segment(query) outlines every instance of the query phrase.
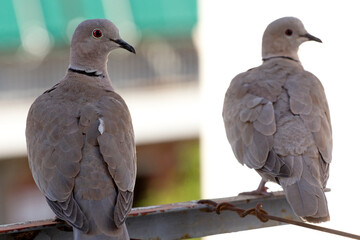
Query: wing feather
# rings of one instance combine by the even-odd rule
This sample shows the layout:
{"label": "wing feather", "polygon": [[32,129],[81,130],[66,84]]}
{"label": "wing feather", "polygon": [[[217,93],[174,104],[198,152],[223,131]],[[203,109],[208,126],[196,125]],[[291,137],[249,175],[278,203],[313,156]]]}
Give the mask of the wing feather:
{"label": "wing feather", "polygon": [[119,190],[115,210],[114,217],[116,225],[119,226],[125,221],[127,215],[130,211],[132,206],[133,194],[135,184],[136,172],[136,155],[134,135],[130,113],[125,103],[121,97],[117,95],[110,97],[103,97],[99,102],[103,107],[100,112],[104,127],[104,132],[98,136],[97,140],[98,140],[100,151],[105,161],[108,165],[109,172]]}
{"label": "wing feather", "polygon": [[77,123],[76,113],[71,105],[67,105],[57,94],[56,87],[51,91],[47,91],[36,100],[30,108],[27,120],[26,136],[29,159],[29,164],[35,181],[40,190],[45,195],[49,205],[60,218],[67,221],[75,227],[87,231],[89,227],[85,216],[74,199],[72,193],[74,186],[74,177],[80,172],[81,149],[83,145],[83,137]]}

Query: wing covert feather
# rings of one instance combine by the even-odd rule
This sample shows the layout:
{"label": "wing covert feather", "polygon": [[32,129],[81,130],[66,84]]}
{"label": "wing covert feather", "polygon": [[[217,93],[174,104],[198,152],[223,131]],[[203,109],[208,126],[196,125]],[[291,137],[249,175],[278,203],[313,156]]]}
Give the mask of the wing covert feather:
{"label": "wing covert feather", "polygon": [[299,114],[306,126],[312,133],[314,137],[315,143],[325,162],[330,163],[332,158],[331,154],[332,152],[332,134],[329,108],[323,87],[320,81],[312,73],[305,71],[300,74],[295,75],[287,81],[285,87],[288,91],[290,98],[290,109],[295,114]]}

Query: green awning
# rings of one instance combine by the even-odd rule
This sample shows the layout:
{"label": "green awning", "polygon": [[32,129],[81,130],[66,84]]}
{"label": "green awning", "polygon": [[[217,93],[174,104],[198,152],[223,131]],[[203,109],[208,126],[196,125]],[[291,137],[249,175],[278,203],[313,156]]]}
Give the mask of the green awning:
{"label": "green awning", "polygon": [[0,28],[2,33],[0,37],[0,48],[14,48],[20,46],[21,43],[20,36],[14,9],[11,0],[2,0],[0,4]]}
{"label": "green awning", "polygon": [[197,0],[75,0],[1,0],[0,5],[0,27],[1,31],[0,44],[0,50],[4,50],[15,49],[20,47],[28,33],[29,25],[34,24],[41,28],[46,29],[49,38],[55,46],[60,46],[68,44],[74,29],[79,22],[85,19],[96,18],[107,18],[113,21],[118,25],[125,22],[131,22],[141,34],[144,38],[150,35],[161,35],[167,37],[190,37],[192,30],[197,21]]}
{"label": "green awning", "polygon": [[193,27],[197,21],[197,5],[196,0],[131,0],[130,3],[135,23],[144,34],[160,34],[170,36],[190,35]]}

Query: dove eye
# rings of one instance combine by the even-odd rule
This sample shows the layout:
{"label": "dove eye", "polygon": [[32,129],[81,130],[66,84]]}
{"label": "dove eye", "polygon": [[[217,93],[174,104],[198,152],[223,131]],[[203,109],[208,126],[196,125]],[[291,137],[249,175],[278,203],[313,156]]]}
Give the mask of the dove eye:
{"label": "dove eye", "polygon": [[92,33],[93,37],[96,38],[101,38],[102,37],[102,33],[101,30],[97,29],[94,29]]}
{"label": "dove eye", "polygon": [[287,29],[286,31],[285,29],[285,34],[288,36],[292,36],[293,32],[291,29]]}

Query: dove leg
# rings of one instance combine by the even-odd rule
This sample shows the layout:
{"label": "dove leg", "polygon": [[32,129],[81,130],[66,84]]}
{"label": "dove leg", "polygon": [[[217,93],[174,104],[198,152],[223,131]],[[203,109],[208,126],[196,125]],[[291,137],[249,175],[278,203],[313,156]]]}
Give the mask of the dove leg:
{"label": "dove leg", "polygon": [[265,185],[267,181],[266,181],[262,179],[261,180],[261,181],[257,189],[253,191],[248,192],[244,192],[237,194],[240,195],[247,195],[264,196],[270,196],[273,194],[267,191],[268,188]]}

